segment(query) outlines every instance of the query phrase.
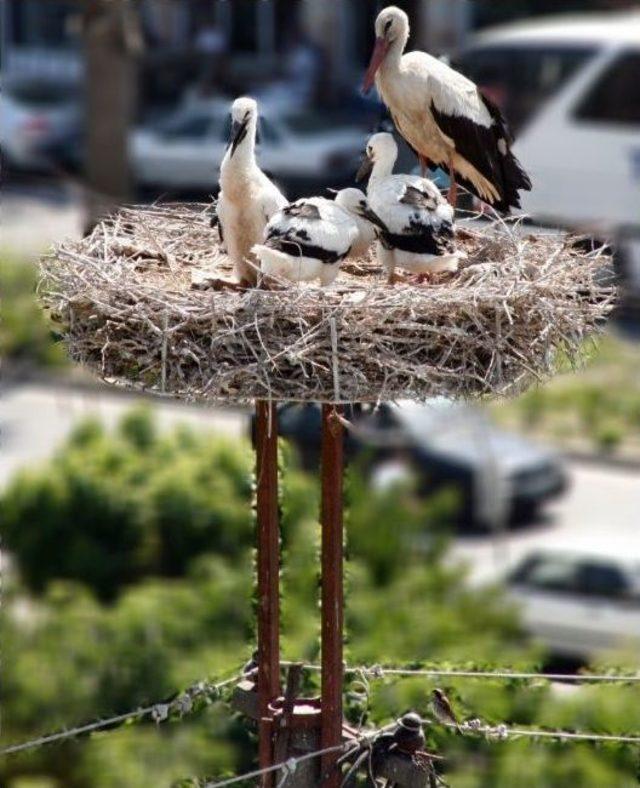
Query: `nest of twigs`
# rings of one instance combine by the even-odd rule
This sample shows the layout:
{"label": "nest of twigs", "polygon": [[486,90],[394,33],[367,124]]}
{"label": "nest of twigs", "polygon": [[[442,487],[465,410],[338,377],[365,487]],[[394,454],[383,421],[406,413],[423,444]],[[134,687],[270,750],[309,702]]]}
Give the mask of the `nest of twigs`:
{"label": "nest of twigs", "polygon": [[245,401],[257,398],[292,401],[357,402],[512,394],[551,374],[558,354],[575,359],[586,336],[600,327],[613,305],[614,289],[604,276],[610,259],[602,252],[582,253],[574,242],[559,235],[532,234],[515,222],[462,223],[457,237],[468,256],[460,272],[426,285],[408,284],[389,286],[374,257],[345,264],[334,286],[294,285],[286,289],[239,291],[207,288],[212,276],[230,276],[231,264],[221,252],[217,230],[210,227],[210,206],[173,204],[123,209],[82,240],[64,243],[43,260],[41,295],[67,341],[71,355],[110,382],[193,400]]}

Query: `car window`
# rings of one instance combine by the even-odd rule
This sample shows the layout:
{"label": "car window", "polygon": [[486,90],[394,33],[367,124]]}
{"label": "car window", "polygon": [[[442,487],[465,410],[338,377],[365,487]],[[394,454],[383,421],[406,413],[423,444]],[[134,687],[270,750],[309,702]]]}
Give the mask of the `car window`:
{"label": "car window", "polygon": [[276,143],[280,141],[281,136],[278,130],[270,121],[263,117],[259,118],[257,133],[257,142],[264,141],[271,143]]}
{"label": "car window", "polygon": [[577,119],[595,122],[640,126],[640,51],[624,53],[605,71],[576,109],[575,115]]}
{"label": "car window", "polygon": [[630,590],[627,580],[623,572],[616,565],[599,562],[584,562],[579,568],[579,584],[580,592],[592,596],[607,598],[617,598],[625,596]]}
{"label": "car window", "polygon": [[570,593],[577,593],[579,589],[579,567],[575,561],[569,558],[561,556],[536,556],[528,559],[519,566],[511,576],[510,581],[515,584],[524,585],[536,589]]}
{"label": "car window", "polygon": [[456,67],[478,84],[485,94],[501,107],[515,134],[530,119],[543,102],[554,94],[597,49],[586,46],[562,47],[534,46],[512,46],[503,45],[475,49],[462,54],[454,63]]}
{"label": "car window", "polygon": [[164,137],[172,139],[190,139],[206,137],[212,124],[212,119],[210,115],[206,114],[199,114],[197,115],[189,115],[171,119],[160,128],[160,132]]}
{"label": "car window", "polygon": [[47,108],[78,101],[81,96],[77,85],[33,80],[9,84],[4,88],[9,96],[22,103],[38,108]]}

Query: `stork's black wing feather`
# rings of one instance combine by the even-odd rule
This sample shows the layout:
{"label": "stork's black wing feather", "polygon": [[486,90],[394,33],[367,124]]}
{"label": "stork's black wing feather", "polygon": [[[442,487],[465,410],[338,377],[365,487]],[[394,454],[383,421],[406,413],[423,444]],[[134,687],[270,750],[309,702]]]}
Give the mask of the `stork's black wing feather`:
{"label": "stork's black wing feather", "polygon": [[[431,107],[432,114],[440,130],[454,141],[457,152],[473,165],[487,180],[493,184],[500,195],[500,199],[492,205],[498,210],[508,212],[511,207],[520,207],[519,190],[531,190],[531,181],[511,150],[511,136],[504,118],[498,107],[480,92],[482,100],[490,114],[493,122],[488,127],[478,123],[465,116],[448,114],[437,109],[432,100]],[[472,184],[465,180],[464,184],[473,193],[479,196]]]}
{"label": "stork's black wing feather", "polygon": [[421,222],[417,219],[410,219],[409,224],[401,233],[393,233],[387,230],[380,233],[380,239],[383,245],[387,248],[415,254],[429,254],[437,256],[453,253],[455,249],[453,227],[451,223],[445,222],[436,227],[431,224]]}
{"label": "stork's black wing feather", "polygon": [[340,254],[333,250],[327,249],[309,242],[309,236],[302,230],[289,230],[285,232],[277,232],[272,229],[265,241],[265,246],[296,257],[306,257],[317,260],[327,264],[333,264],[345,258],[350,250],[347,250],[344,254]]}
{"label": "stork's black wing feather", "polygon": [[404,193],[399,201],[405,205],[414,206],[426,210],[433,210],[435,207],[434,198],[427,193],[422,191],[415,186],[407,185]]}
{"label": "stork's black wing feather", "polygon": [[305,219],[311,221],[316,221],[321,219],[319,208],[315,205],[302,200],[286,205],[282,210],[284,214],[291,217]]}

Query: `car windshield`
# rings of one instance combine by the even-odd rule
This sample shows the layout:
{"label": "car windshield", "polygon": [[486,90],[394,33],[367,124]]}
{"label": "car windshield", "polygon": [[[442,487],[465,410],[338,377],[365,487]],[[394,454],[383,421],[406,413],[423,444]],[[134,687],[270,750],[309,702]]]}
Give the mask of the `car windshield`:
{"label": "car windshield", "polygon": [[156,126],[156,131],[163,137],[176,139],[181,138],[200,138],[206,136],[209,132],[215,120],[215,118],[209,113],[186,113],[178,116],[171,116]]}
{"label": "car windshield", "polygon": [[513,132],[517,133],[546,99],[553,95],[596,50],[594,47],[582,46],[551,47],[539,45],[512,46],[502,45],[480,47],[463,53],[453,65],[479,85],[485,94],[499,105],[508,119]]}
{"label": "car windshield", "polygon": [[79,90],[77,85],[70,83],[56,83],[38,80],[8,83],[3,89],[7,94],[17,101],[39,108],[46,108],[65,103],[70,103],[79,99]]}
{"label": "car windshield", "polygon": [[568,592],[577,592],[579,584],[579,566],[576,561],[568,557],[560,555],[556,556],[545,556],[537,555],[527,559],[517,567],[510,577],[510,581],[515,584],[528,586],[535,589]]}

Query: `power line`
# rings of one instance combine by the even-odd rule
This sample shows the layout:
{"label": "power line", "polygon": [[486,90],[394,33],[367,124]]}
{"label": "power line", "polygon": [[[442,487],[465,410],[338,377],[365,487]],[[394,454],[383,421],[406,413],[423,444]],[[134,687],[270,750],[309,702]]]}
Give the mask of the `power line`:
{"label": "power line", "polygon": [[[534,680],[598,683],[640,683],[640,674],[573,674],[503,671],[488,671],[445,669],[411,669],[374,665],[370,666],[345,666],[345,674],[363,674],[368,678],[381,679],[388,675],[405,676],[419,676],[435,678],[461,678],[515,680]],[[304,664],[302,668],[319,673],[321,666],[313,664]],[[283,662],[282,665],[286,667],[294,663]]]}
{"label": "power line", "polygon": [[236,675],[230,678],[215,684],[205,681],[195,683],[169,701],[162,701],[105,719],[99,720],[73,728],[42,736],[32,740],[7,746],[0,750],[0,756],[13,754],[71,738],[111,727],[117,727],[128,720],[141,719],[148,716],[157,723],[163,722],[173,714],[177,714],[181,717],[188,713],[192,710],[194,701],[202,697],[211,697],[230,684],[237,682],[240,676]]}
{"label": "power line", "polygon": [[326,754],[345,751],[350,743],[345,743],[340,745],[336,745],[295,757],[290,758],[286,761],[267,767],[253,771],[217,782],[208,782],[204,783],[203,788],[220,788],[248,780],[281,770],[289,774],[293,773],[299,764]]}

